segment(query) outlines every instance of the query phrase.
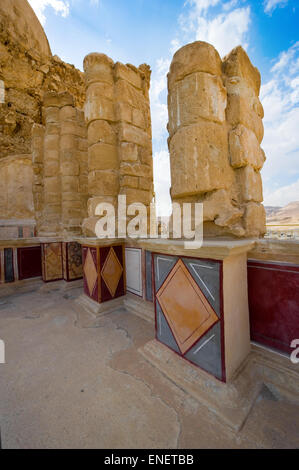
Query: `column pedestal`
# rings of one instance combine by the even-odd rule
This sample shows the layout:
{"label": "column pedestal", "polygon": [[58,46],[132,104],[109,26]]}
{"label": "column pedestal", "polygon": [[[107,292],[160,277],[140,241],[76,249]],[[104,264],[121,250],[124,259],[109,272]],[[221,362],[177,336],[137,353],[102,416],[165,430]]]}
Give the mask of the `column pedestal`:
{"label": "column pedestal", "polygon": [[200,249],[185,249],[182,241],[144,240],[137,244],[152,253],[154,303],[155,304],[156,339],[188,362],[207,372],[222,382],[229,382],[250,354],[250,337],[247,283],[247,253],[253,246],[254,242],[246,240],[206,240]]}
{"label": "column pedestal", "polygon": [[123,240],[110,240],[106,239],[102,240],[94,238],[81,238],[77,240],[81,245],[83,258],[82,260],[83,268],[84,294],[78,299],[78,303],[87,311],[97,316],[108,313],[123,305],[122,299],[126,291],[125,261],[124,244]]}

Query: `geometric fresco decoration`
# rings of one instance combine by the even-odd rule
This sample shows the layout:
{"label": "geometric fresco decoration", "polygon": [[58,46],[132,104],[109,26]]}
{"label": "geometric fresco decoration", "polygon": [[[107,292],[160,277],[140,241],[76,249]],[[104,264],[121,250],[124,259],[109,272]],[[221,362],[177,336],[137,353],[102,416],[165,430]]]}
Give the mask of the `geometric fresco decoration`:
{"label": "geometric fresco decoration", "polygon": [[88,247],[87,252],[87,254],[85,259],[83,271],[84,271],[84,275],[87,285],[90,297],[94,296],[93,295],[94,290],[97,285],[97,281],[98,277],[97,273],[97,269],[90,249]]}
{"label": "geometric fresco decoration", "polygon": [[156,320],[156,338],[171,349],[179,354],[184,358],[221,380],[225,380],[224,372],[224,364],[222,338],[223,324],[221,304],[221,262],[192,258],[183,258],[158,254],[153,254],[154,262],[154,277],[156,289],[155,298]]}
{"label": "geometric fresco decoration", "polygon": [[68,273],[67,280],[70,281],[74,280],[81,279],[83,274],[82,271],[82,251],[81,246],[79,243],[75,242],[71,242],[67,243],[67,265]]}
{"label": "geometric fresco decoration", "polygon": [[170,348],[178,353],[180,353],[180,351],[176,341],[170,328],[163,313],[159,304],[157,303],[156,311],[157,317],[157,338],[165,344]]}
{"label": "geometric fresco decoration", "polygon": [[112,297],[114,297],[120,280],[122,276],[123,272],[123,268],[119,260],[114,251],[113,247],[111,247],[107,256],[105,262],[101,271],[101,275]]}
{"label": "geometric fresco decoration", "polygon": [[11,248],[4,248],[4,270],[5,282],[14,282],[15,278],[14,273],[14,268],[13,261],[14,263],[13,254],[13,249]]}
{"label": "geometric fresco decoration", "polygon": [[220,263],[208,260],[197,260],[186,258],[181,258],[193,277],[195,281],[198,285],[218,316],[220,318],[220,291],[219,293],[220,285]]}
{"label": "geometric fresco decoration", "polygon": [[156,274],[155,281],[156,293],[165,280],[168,275],[170,271],[178,260],[178,257],[160,255],[156,255],[155,258],[155,272]]}
{"label": "geometric fresco decoration", "polygon": [[216,377],[220,379],[222,378],[222,365],[221,342],[221,325],[219,321],[186,353],[185,357],[190,361],[199,366]]}
{"label": "geometric fresco decoration", "polygon": [[62,247],[62,242],[54,242],[52,243],[48,243],[42,244],[42,251],[43,257],[42,255],[43,273],[43,280],[46,282],[60,280],[63,278],[63,270]]}
{"label": "geometric fresco decoration", "polygon": [[168,322],[171,329],[182,354],[185,354],[187,350],[191,348],[195,342],[209,330],[219,319],[184,264],[180,259],[173,268],[166,280],[157,293],[157,299]]}

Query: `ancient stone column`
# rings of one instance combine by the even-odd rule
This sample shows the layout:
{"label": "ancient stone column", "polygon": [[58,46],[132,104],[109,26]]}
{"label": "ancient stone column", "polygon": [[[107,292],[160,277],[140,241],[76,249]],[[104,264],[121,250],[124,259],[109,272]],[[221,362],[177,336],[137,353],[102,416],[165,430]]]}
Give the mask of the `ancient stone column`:
{"label": "ancient stone column", "polygon": [[[262,136],[262,112],[258,97],[259,85],[256,83],[258,72],[251,64],[243,48],[237,48],[238,52],[232,52],[223,62],[214,47],[209,44],[199,41],[185,46],[174,54],[168,77],[169,141],[172,186],[171,193],[173,202],[202,202],[204,210],[204,236],[232,235],[237,237],[258,236],[264,233],[263,207],[259,204],[262,200],[261,180],[258,171],[262,166],[264,158],[259,146]],[[258,164],[248,166],[242,155],[249,153],[256,152]],[[247,149],[249,141],[252,149]],[[253,222],[255,215],[258,221]],[[258,140],[254,140],[255,134]]]}
{"label": "ancient stone column", "polygon": [[33,176],[33,195],[35,215],[37,225],[36,226],[37,231],[39,231],[39,227],[41,222],[41,218],[43,209],[44,199],[44,160],[43,156],[44,150],[44,137],[45,129],[43,125],[34,124],[32,130],[32,154]]}
{"label": "ancient stone column", "polygon": [[261,79],[258,69],[252,65],[245,51],[239,46],[231,51],[223,60],[224,81],[228,95],[228,101],[226,113],[229,135],[229,150],[230,162],[235,171],[238,202],[244,211],[243,224],[246,236],[259,236],[265,234],[265,211],[262,204],[263,199],[262,182],[260,172],[265,161],[265,155],[260,146],[264,133],[262,120],[264,113],[259,98]]}
{"label": "ancient stone column", "polygon": [[64,233],[80,233],[81,229],[83,203],[85,202],[82,198],[82,190],[80,187],[80,179],[86,175],[87,154],[86,133],[86,128],[82,123],[82,112],[74,107],[74,99],[72,95],[65,93],[61,97],[60,121],[61,125],[60,132],[60,171],[61,175],[62,205],[62,225]]}
{"label": "ancient stone column", "polygon": [[100,202],[110,202],[117,210],[117,198],[119,194],[127,196],[127,204],[139,201],[148,207],[153,197],[153,176],[150,111],[149,104],[149,96],[150,70],[148,66],[142,65],[138,68],[128,64],[115,63],[104,54],[93,53],[87,56],[84,61],[87,88],[86,95],[85,116],[88,128],[88,185],[90,198],[88,202],[88,219],[84,220],[83,229],[87,235],[94,235],[96,222],[100,218],[94,214],[97,206]]}
{"label": "ancient stone column", "polygon": [[111,202],[116,208],[117,197],[119,190],[119,161],[117,147],[117,134],[115,126],[114,94],[113,61],[104,54],[93,53],[87,56],[84,61],[84,68],[86,76],[86,93],[85,116],[87,124],[88,140],[88,191],[90,197],[88,203],[88,214],[89,218],[84,222],[84,229],[94,233],[95,224],[98,219],[95,215],[95,210],[97,205],[102,202]]}
{"label": "ancient stone column", "polygon": [[[67,92],[60,93],[50,92],[45,95],[44,100],[45,131],[43,147],[43,163],[42,168],[36,168],[42,176],[41,186],[43,191],[41,223],[39,229],[39,235],[63,235],[80,234],[82,220],[86,216],[87,186],[87,149],[86,128],[83,112],[77,109],[74,104],[74,97]],[[36,145],[40,144],[36,136]]]}
{"label": "ancient stone column", "polygon": [[46,93],[44,97],[44,110],[45,126],[44,149],[44,167],[43,171],[44,181],[44,203],[42,219],[42,224],[39,235],[55,235],[60,234],[62,229],[61,222],[61,187],[60,164],[60,98],[58,94],[54,93]]}

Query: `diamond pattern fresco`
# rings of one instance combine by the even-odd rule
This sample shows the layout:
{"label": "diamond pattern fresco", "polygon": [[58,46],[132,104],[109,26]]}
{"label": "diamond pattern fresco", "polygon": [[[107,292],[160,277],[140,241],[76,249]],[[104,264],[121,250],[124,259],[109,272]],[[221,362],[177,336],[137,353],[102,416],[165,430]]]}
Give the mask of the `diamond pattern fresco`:
{"label": "diamond pattern fresco", "polygon": [[221,262],[191,258],[182,258],[171,256],[154,254],[154,272],[156,291],[155,301],[156,305],[156,331],[157,339],[182,356],[218,378],[224,380],[223,373],[222,340],[221,303],[220,274]]}
{"label": "diamond pattern fresco", "polygon": [[180,349],[183,354],[219,319],[209,304],[182,261],[183,260],[179,260],[160,289],[157,294],[157,299],[167,319]]}
{"label": "diamond pattern fresco", "polygon": [[111,247],[101,272],[101,275],[112,297],[114,297],[121,277],[123,272],[123,268],[120,263],[114,251],[113,247]]}
{"label": "diamond pattern fresco", "polygon": [[93,292],[96,286],[97,280],[98,279],[97,270],[90,249],[88,249],[87,254],[86,256],[83,270],[89,293],[90,296],[92,297]]}

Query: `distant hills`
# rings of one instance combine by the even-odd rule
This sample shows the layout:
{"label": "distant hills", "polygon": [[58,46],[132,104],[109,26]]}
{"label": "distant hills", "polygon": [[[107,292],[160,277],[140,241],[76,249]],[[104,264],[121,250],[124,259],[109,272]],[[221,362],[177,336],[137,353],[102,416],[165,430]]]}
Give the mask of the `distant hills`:
{"label": "distant hills", "polygon": [[265,206],[267,219],[267,224],[279,225],[280,224],[299,224],[299,201],[294,201],[283,207],[275,206]]}

